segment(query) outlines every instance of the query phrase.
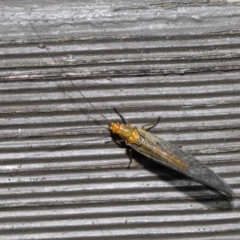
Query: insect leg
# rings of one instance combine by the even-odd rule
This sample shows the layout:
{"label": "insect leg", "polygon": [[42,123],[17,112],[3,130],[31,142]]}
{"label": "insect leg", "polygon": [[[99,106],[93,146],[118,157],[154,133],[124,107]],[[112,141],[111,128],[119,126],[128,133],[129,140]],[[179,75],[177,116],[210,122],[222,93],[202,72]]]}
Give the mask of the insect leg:
{"label": "insect leg", "polygon": [[[160,121],[160,117],[158,117],[157,121],[153,124],[146,124],[142,126],[142,129],[148,131],[155,127]],[[145,127],[148,127],[146,126],[151,126],[149,127],[145,129]]]}
{"label": "insect leg", "polygon": [[123,123],[127,125],[128,123],[128,121],[124,118],[122,114],[121,115],[115,107],[114,110],[116,112],[123,122]]}
{"label": "insect leg", "polygon": [[129,170],[132,162],[132,148],[130,148],[128,149],[129,153],[129,157],[130,161],[128,167]]}
{"label": "insect leg", "polygon": [[114,142],[121,148],[125,148],[126,147],[125,142],[124,140],[115,140]]}
{"label": "insect leg", "polygon": [[129,163],[128,167],[126,168],[130,169],[130,166],[134,165],[132,166],[137,167],[139,165],[134,159],[135,164],[132,164],[133,160],[132,153],[134,150],[133,149],[129,147],[130,148],[127,148],[129,159],[130,160]]}

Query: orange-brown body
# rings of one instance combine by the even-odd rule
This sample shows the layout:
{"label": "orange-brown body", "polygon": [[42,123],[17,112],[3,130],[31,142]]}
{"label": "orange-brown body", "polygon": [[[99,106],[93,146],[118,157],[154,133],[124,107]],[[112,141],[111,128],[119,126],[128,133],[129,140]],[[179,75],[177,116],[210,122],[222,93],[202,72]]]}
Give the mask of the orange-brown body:
{"label": "orange-brown body", "polygon": [[125,140],[125,143],[133,148],[137,151],[155,160],[160,158],[165,164],[175,169],[181,168],[182,170],[188,168],[188,165],[172,154],[155,144],[154,143],[151,139],[153,135],[142,128],[133,127],[129,124],[125,125],[126,124],[121,124],[117,122],[112,122],[109,126],[110,131],[115,134],[118,134],[121,138]]}
{"label": "orange-brown body", "polygon": [[121,124],[117,122],[112,122],[111,124],[110,122],[109,128],[111,132],[118,135],[128,143],[134,143],[138,141],[139,139],[139,135],[137,129],[138,128],[134,128],[130,125]]}

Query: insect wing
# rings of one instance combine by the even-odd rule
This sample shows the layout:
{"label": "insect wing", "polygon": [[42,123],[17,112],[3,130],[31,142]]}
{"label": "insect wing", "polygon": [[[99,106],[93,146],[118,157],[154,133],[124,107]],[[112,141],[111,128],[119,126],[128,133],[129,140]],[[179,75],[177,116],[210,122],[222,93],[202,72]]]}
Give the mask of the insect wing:
{"label": "insect wing", "polygon": [[159,138],[152,134],[139,128],[138,127],[140,139],[142,145],[130,144],[135,150],[152,159],[160,163],[176,170],[195,180],[218,190],[225,193],[230,196],[234,196],[233,192],[229,185],[221,178],[211,170],[207,166],[200,162],[192,155],[186,152],[185,152],[175,145],[160,138]]}

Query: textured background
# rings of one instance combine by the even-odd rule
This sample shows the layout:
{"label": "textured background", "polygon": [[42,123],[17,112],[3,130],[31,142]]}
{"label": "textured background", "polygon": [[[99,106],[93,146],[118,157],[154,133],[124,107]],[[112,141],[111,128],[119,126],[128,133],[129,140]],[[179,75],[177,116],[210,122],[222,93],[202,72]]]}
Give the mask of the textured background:
{"label": "textured background", "polygon": [[[6,240],[43,239],[47,240],[102,239],[239,239],[240,231],[240,33],[240,4],[227,1],[111,1],[29,1],[0,1],[0,149],[0,238]],[[113,143],[104,144],[106,140],[111,140],[106,123],[100,113],[111,121],[119,119],[113,111],[114,106],[134,125],[140,125],[154,121],[161,115],[161,122],[152,132],[190,152],[227,181],[237,195],[233,200],[227,199],[211,189],[195,182],[136,153],[134,155],[135,163],[130,170],[125,169],[130,161],[126,150]],[[72,84],[71,79],[77,87],[96,108],[91,107]]]}

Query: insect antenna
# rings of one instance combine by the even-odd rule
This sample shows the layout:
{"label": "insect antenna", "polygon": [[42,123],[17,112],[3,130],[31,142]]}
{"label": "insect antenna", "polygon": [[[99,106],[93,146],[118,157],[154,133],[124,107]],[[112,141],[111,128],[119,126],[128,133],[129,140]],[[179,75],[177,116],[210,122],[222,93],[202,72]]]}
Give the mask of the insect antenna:
{"label": "insect antenna", "polygon": [[123,122],[123,123],[127,125],[128,124],[130,124],[128,122],[120,112],[114,107],[114,110],[121,119]]}
{"label": "insect antenna", "polygon": [[[31,9],[30,8],[29,18],[29,22],[31,26],[31,27],[37,36],[42,45],[44,45],[47,52],[49,57],[53,59],[53,60],[58,66],[58,61],[56,60],[54,56],[51,55],[49,49],[43,44],[42,40],[40,36],[36,30],[32,22],[30,17],[31,13]],[[82,97],[91,107],[93,109],[97,111],[99,110],[85,97],[85,96],[77,87],[74,82],[70,79],[69,80],[72,85],[78,92]],[[67,77],[70,77],[61,67],[59,64],[59,68],[63,74]],[[109,128],[102,126],[102,124],[98,121],[90,117],[89,118],[96,122],[104,128],[107,129]],[[105,119],[109,124],[110,122],[103,114],[99,112],[99,114],[103,117],[101,118]]]}
{"label": "insect antenna", "polygon": [[[69,79],[72,85],[78,92],[83,98],[91,107],[97,111],[98,111],[96,107],[87,99],[83,93],[79,90],[78,89],[77,87],[71,79]],[[110,122],[102,113],[99,113],[109,124]],[[61,67],[60,66],[61,71],[63,71]],[[95,120],[93,120],[97,122],[99,121]]]}

